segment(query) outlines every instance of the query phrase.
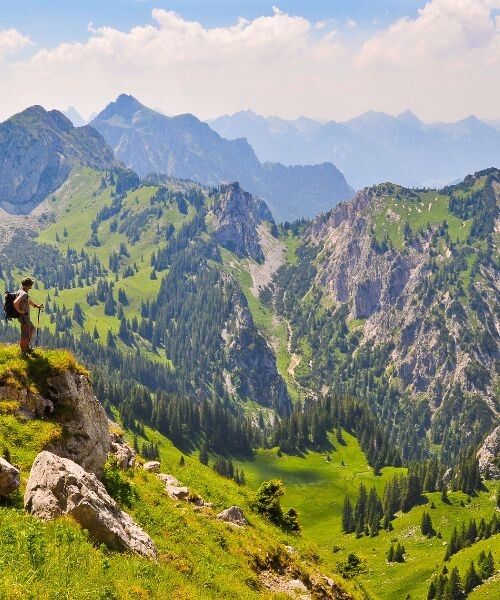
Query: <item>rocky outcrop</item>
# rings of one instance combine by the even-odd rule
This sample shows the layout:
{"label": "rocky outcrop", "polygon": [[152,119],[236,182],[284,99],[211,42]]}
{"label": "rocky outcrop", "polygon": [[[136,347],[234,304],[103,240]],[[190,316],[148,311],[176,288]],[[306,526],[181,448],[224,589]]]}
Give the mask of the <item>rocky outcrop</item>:
{"label": "rocky outcrop", "polygon": [[[249,397],[264,406],[273,408],[281,415],[289,414],[291,407],[291,401],[284,381],[277,371],[275,354],[264,338],[256,328],[245,297],[240,291],[235,289],[231,299],[231,313],[223,334],[223,338],[225,342],[228,361],[227,385],[229,394],[233,390],[237,392],[240,397]],[[238,383],[236,387],[235,382],[237,377]]]}
{"label": "rocky outcrop", "polygon": [[103,407],[96,397],[86,376],[70,371],[66,371],[61,374],[47,379],[51,399],[55,408],[56,417],[63,427],[63,436],[49,445],[46,449],[61,457],[68,458],[86,470],[101,476],[111,446],[108,419]]}
{"label": "rocky outcrop", "polygon": [[62,425],[62,435],[50,442],[45,449],[59,456],[71,459],[88,471],[101,475],[109,452],[117,451],[120,445],[120,462],[126,462],[130,467],[133,462],[132,449],[125,450],[123,439],[119,444],[116,439],[112,448],[108,419],[103,407],[96,397],[86,375],[68,370],[56,376],[48,378],[44,384],[48,391],[43,393],[10,385],[0,386],[0,399],[15,401],[19,404],[18,414],[27,419],[43,418],[51,415],[58,422]]}
{"label": "rocky outcrop", "polygon": [[[296,275],[305,281],[284,284],[294,293],[294,285],[332,308],[326,320],[353,326],[356,334],[345,336],[349,343],[339,350],[350,353],[345,360],[359,363],[360,354],[377,356],[377,377],[383,377],[388,403],[398,397],[415,399],[400,411],[408,415],[407,409],[414,410],[419,416],[408,417],[408,428],[412,420],[421,424],[421,435],[430,428],[433,442],[443,443],[446,430],[458,438],[465,432],[464,443],[476,443],[494,424],[499,411],[496,390],[495,362],[500,358],[497,310],[499,272],[492,257],[497,251],[493,230],[499,228],[500,174],[499,169],[489,169],[466,178],[462,183],[440,191],[409,190],[393,184],[382,184],[359,192],[353,200],[316,219],[308,230],[306,252]],[[327,346],[332,343],[328,327],[320,325],[315,338],[310,338],[311,345],[320,344],[324,360]],[[394,411],[377,399],[375,409],[385,416]],[[465,197],[473,208],[474,218],[467,218]],[[314,307],[301,315],[312,323]],[[490,254],[480,251],[485,243],[493,250]],[[471,226],[471,234],[466,237],[463,230]],[[296,331],[305,325],[303,321],[296,324]],[[398,429],[403,417],[396,417]],[[368,393],[360,386],[358,394]],[[333,361],[335,352],[329,347]],[[319,310],[318,319],[325,318]],[[344,377],[339,371],[335,376]]]}
{"label": "rocky outcrop", "polygon": [[232,251],[240,258],[249,257],[260,263],[264,261],[264,253],[260,243],[258,227],[263,220],[272,221],[272,217],[264,203],[256,199],[250,194],[242,190],[238,183],[234,183],[220,187],[220,197],[215,201],[211,211],[212,219],[212,226],[214,230],[214,238],[224,247]]}
{"label": "rocky outcrop", "polygon": [[20,470],[1,457],[0,458],[0,497],[7,497],[19,488],[20,482]]}
{"label": "rocky outcrop", "polygon": [[217,514],[217,519],[237,526],[242,527],[248,525],[248,523],[241,508],[237,506],[232,506]]}
{"label": "rocky outcrop", "polygon": [[491,479],[500,479],[500,426],[497,426],[490,435],[488,435],[477,453],[477,457],[481,474],[483,477]]}
{"label": "rocky outcrop", "polygon": [[213,507],[213,503],[206,502],[197,494],[190,491],[188,487],[183,485],[180,481],[170,474],[157,473],[158,478],[165,483],[165,491],[170,498],[177,501],[185,501],[194,504],[198,509],[205,508],[209,508]]}
{"label": "rocky outcrop", "polygon": [[111,438],[110,453],[119,468],[123,470],[132,469],[135,467],[136,459],[136,453],[124,438],[123,434],[118,432],[111,432]]}
{"label": "rocky outcrop", "polygon": [[0,400],[10,400],[18,403],[19,407],[19,414],[28,419],[33,419],[39,417],[49,416],[54,410],[53,402],[49,399],[44,397],[37,392],[24,388],[20,388],[9,385],[0,386]]}
{"label": "rocky outcrop", "polygon": [[72,168],[78,165],[83,165],[98,169],[107,169],[119,165],[113,155],[112,151],[98,132],[90,126],[74,128],[71,122],[63,114],[56,110],[46,111],[40,106],[33,106],[12,117],[0,125],[0,207],[12,214],[27,214],[42,200],[61,186],[68,176]]}
{"label": "rocky outcrop", "polygon": [[71,460],[59,457],[49,452],[45,451],[38,455],[32,466],[24,498],[25,509],[31,514],[43,520],[50,520],[63,515],[69,515],[83,527],[88,530],[93,540],[98,544],[103,543],[113,549],[132,552],[154,558],[157,553],[156,547],[151,539],[117,504],[109,495],[104,487],[93,474],[88,473]]}

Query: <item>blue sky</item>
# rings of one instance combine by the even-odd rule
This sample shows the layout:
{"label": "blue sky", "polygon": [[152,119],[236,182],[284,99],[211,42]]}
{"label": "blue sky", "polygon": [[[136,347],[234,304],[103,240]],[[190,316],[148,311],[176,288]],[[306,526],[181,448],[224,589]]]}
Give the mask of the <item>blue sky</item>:
{"label": "blue sky", "polygon": [[0,121],[32,104],[62,109],[72,104],[85,118],[102,108],[121,93],[131,93],[144,103],[169,114],[190,112],[204,119],[249,108],[261,114],[293,118],[301,115],[341,121],[371,109],[394,114],[410,109],[425,121],[452,121],[474,114],[483,118],[499,119],[500,97],[500,0],[273,0],[0,0]]}
{"label": "blue sky", "polygon": [[51,47],[63,41],[84,41],[88,35],[87,26],[90,21],[96,26],[113,26],[124,31],[138,24],[152,23],[151,12],[153,7],[176,11],[186,19],[200,21],[205,27],[226,26],[235,22],[239,16],[250,20],[262,15],[272,15],[273,5],[288,13],[304,16],[311,20],[335,19],[344,24],[350,19],[355,21],[361,29],[372,30],[386,26],[398,18],[406,16],[415,16],[418,9],[426,3],[421,0],[290,0],[283,1],[249,0],[6,0],[0,0],[0,29],[13,27],[27,34],[38,44]]}

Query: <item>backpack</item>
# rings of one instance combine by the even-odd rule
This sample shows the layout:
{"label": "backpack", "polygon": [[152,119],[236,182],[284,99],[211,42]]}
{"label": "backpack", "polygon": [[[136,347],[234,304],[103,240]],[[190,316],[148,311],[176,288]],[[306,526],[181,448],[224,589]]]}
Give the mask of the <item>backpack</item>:
{"label": "backpack", "polygon": [[18,292],[12,292],[6,291],[4,297],[4,302],[3,307],[5,315],[6,320],[14,319],[18,319],[19,313],[14,306],[14,302],[17,298]]}

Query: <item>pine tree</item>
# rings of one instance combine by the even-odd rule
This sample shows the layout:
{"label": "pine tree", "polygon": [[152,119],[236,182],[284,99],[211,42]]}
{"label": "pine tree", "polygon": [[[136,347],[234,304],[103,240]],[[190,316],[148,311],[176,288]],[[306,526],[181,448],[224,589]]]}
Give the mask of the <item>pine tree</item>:
{"label": "pine tree", "polygon": [[199,462],[205,465],[208,465],[209,461],[209,457],[208,446],[206,442],[203,442],[200,447],[199,456]]}
{"label": "pine tree", "polygon": [[392,544],[391,545],[387,554],[387,561],[390,562],[394,562],[394,548]]}
{"label": "pine tree", "polygon": [[425,510],[422,515],[421,524],[421,530],[422,534],[426,536],[431,537],[435,535],[435,532],[432,525],[432,521],[430,515]]}
{"label": "pine tree", "polygon": [[474,563],[472,560],[465,574],[464,579],[463,586],[465,594],[469,594],[476,586],[480,585],[482,581],[475,569]]}
{"label": "pine tree", "polygon": [[179,462],[179,466],[182,467],[185,465],[185,460],[184,455],[181,455]]}
{"label": "pine tree", "polygon": [[452,570],[448,579],[448,581],[444,589],[443,600],[460,600],[464,597],[461,585],[461,581],[460,576],[458,571],[458,567],[455,566]]}
{"label": "pine tree", "polygon": [[435,579],[433,579],[430,584],[427,596],[427,600],[434,600],[436,597],[436,584],[434,580]]}
{"label": "pine tree", "polygon": [[347,495],[344,500],[342,515],[342,531],[347,534],[352,533],[355,528],[352,506],[350,499]]}
{"label": "pine tree", "polygon": [[355,530],[358,537],[364,532],[365,524],[367,501],[367,491],[365,485],[360,483],[358,499],[356,504],[354,516],[355,524]]}

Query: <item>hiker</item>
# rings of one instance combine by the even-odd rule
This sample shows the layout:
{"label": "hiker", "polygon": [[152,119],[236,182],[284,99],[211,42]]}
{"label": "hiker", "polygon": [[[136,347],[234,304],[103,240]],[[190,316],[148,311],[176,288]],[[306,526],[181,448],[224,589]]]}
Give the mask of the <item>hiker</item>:
{"label": "hiker", "polygon": [[40,310],[43,308],[43,304],[35,304],[29,297],[29,292],[33,285],[33,280],[28,277],[21,281],[21,287],[13,304],[15,309],[19,314],[19,318],[21,329],[20,347],[23,354],[31,353],[30,345],[33,334],[35,331],[35,327],[30,319],[29,312],[31,306]]}

